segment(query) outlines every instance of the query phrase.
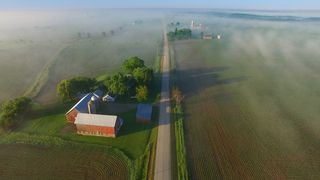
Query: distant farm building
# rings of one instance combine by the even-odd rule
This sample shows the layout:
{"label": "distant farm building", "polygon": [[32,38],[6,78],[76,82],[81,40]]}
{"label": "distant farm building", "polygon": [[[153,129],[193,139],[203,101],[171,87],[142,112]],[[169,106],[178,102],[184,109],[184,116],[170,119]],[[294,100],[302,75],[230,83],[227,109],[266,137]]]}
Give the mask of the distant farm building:
{"label": "distant farm building", "polygon": [[148,104],[139,104],[137,108],[136,117],[136,121],[139,122],[147,123],[151,122],[152,114],[152,105]]}
{"label": "distant farm building", "polygon": [[191,24],[190,26],[192,30],[199,29],[203,29],[203,28],[202,24],[196,24],[192,19]]}
{"label": "distant farm building", "polygon": [[106,95],[102,98],[103,101],[108,102],[114,102],[115,101],[115,97],[112,97],[112,96],[108,94]]}
{"label": "distant farm building", "polygon": [[78,134],[87,135],[99,136],[112,137],[116,137],[120,129],[123,124],[123,120],[120,118],[116,116],[108,115],[90,114],[82,113],[78,113],[74,123],[76,125]]}
{"label": "distant farm building", "polygon": [[207,35],[203,35],[202,39],[209,40],[213,39],[212,35],[206,34]]}

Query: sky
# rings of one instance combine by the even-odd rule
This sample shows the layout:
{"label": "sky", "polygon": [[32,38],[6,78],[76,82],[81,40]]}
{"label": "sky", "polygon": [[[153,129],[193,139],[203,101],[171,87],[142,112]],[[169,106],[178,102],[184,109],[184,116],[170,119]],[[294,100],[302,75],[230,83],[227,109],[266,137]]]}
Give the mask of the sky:
{"label": "sky", "polygon": [[265,9],[269,10],[276,9],[276,10],[283,9],[307,9],[320,10],[320,0],[0,0],[0,9],[52,9],[69,8],[74,9],[81,8],[202,8],[225,9]]}

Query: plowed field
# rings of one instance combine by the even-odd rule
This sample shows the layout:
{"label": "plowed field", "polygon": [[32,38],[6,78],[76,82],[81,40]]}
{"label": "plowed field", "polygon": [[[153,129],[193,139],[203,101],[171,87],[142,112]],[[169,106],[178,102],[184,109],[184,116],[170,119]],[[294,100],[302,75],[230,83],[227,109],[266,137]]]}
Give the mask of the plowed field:
{"label": "plowed field", "polygon": [[[268,59],[259,53],[260,49],[248,40],[248,46],[238,46],[230,38],[221,41],[213,40],[214,41],[192,40],[175,42],[174,46],[177,65],[178,83],[184,94],[185,128],[188,164],[191,179],[320,179],[320,113],[319,109],[320,105],[320,83],[313,78],[320,76],[316,69],[319,64],[316,60],[311,58],[307,61],[301,60],[298,53],[302,56],[308,56],[300,51],[293,52],[292,56],[298,55],[290,59],[284,56],[275,56],[282,53],[282,49],[275,49],[271,46],[266,49],[267,53],[271,49],[275,51]],[[315,66],[309,66],[312,62]]]}

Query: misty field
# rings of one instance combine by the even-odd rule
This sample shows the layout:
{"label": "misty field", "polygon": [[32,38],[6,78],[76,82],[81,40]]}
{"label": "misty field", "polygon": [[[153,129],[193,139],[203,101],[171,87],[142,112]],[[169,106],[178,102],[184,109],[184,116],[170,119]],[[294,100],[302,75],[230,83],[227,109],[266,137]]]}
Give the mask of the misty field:
{"label": "misty field", "polygon": [[211,32],[223,33],[223,40],[190,40],[173,43],[177,69],[177,81],[184,94],[185,130],[187,149],[187,158],[191,179],[316,179],[320,179],[320,120],[320,84],[319,80],[320,74],[319,32],[316,24],[308,23],[295,23],[260,21],[242,21],[227,19],[216,19],[202,18],[206,23],[215,22],[209,25]]}
{"label": "misty field", "polygon": [[94,77],[104,73],[112,74],[113,72],[117,71],[124,59],[133,56],[138,56],[145,60],[146,64],[152,66],[157,54],[161,40],[161,20],[158,15],[149,13],[147,17],[145,12],[101,10],[81,10],[77,11],[53,11],[1,12],[0,34],[0,77],[0,102],[7,100],[20,95],[27,95],[35,98],[36,102],[44,103],[51,102],[57,99],[56,92],[56,86],[59,81],[70,77],[83,75]]}

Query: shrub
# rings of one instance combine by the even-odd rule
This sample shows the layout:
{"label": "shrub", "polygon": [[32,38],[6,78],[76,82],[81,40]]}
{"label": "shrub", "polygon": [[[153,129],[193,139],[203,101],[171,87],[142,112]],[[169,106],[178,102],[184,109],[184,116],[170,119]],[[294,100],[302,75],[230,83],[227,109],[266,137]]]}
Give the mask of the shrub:
{"label": "shrub", "polygon": [[145,86],[138,86],[136,89],[136,96],[138,101],[141,102],[146,101],[148,98],[148,88]]}
{"label": "shrub", "polygon": [[31,99],[27,97],[20,97],[13,99],[6,102],[2,105],[1,110],[1,119],[0,124],[2,128],[7,129],[12,128],[17,122],[18,117],[24,112],[26,111],[29,106],[31,102]]}

